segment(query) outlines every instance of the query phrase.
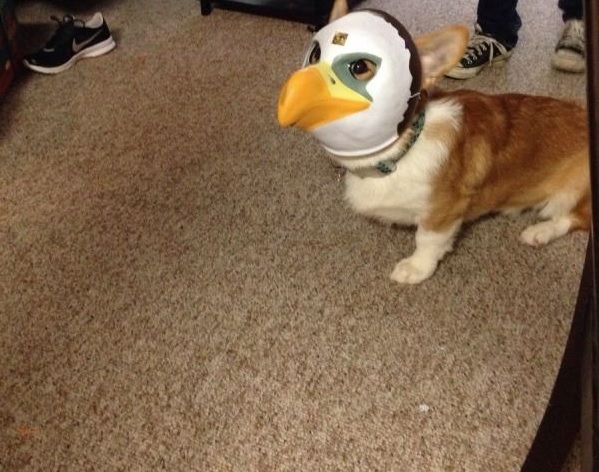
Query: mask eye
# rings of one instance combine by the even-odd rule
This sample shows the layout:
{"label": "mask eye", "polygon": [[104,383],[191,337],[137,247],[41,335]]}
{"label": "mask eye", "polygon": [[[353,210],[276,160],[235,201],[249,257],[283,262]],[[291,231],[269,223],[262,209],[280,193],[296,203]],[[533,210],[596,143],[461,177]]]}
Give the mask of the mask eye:
{"label": "mask eye", "polygon": [[371,61],[367,59],[359,59],[359,60],[352,62],[349,67],[350,68],[350,72],[355,79],[362,81],[366,81],[371,79],[376,74],[376,70],[377,66]]}
{"label": "mask eye", "polygon": [[308,60],[310,65],[316,64],[320,61],[321,55],[321,49],[319,44],[315,43],[309,55],[309,59]]}

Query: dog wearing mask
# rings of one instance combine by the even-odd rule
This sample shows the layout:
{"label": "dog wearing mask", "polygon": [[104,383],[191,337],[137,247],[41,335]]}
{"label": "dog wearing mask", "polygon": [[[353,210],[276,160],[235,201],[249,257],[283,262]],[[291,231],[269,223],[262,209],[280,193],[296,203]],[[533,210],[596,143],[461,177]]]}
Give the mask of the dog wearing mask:
{"label": "dog wearing mask", "polygon": [[461,59],[468,41],[468,28],[462,25],[453,25],[414,39],[397,19],[382,11],[362,10],[347,13],[343,2],[336,1],[328,24],[315,34],[301,69],[291,75],[281,90],[278,105],[278,121],[283,126],[294,126],[310,132],[326,150],[335,164],[344,168],[345,196],[350,207],[359,213],[387,223],[416,226],[416,248],[412,255],[398,262],[390,276],[399,283],[417,284],[432,276],[444,255],[450,251],[462,224],[491,213],[515,214],[530,209],[537,211],[538,221],[523,230],[519,239],[530,246],[541,246],[576,229],[589,230],[591,214],[587,119],[585,110],[575,104],[552,98],[518,94],[489,95],[469,90],[449,92],[435,87],[435,83]]}

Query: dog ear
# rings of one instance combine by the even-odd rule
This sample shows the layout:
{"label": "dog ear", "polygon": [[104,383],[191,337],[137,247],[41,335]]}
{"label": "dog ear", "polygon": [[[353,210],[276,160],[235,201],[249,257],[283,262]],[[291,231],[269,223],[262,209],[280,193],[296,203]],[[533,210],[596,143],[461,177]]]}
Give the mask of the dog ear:
{"label": "dog ear", "polygon": [[423,82],[423,88],[429,88],[443,75],[454,67],[464,55],[469,37],[469,29],[464,25],[451,25],[434,32],[419,37],[414,40],[418,49],[422,64]]}
{"label": "dog ear", "polygon": [[329,17],[329,23],[347,14],[349,10],[348,1],[346,0],[334,0]]}

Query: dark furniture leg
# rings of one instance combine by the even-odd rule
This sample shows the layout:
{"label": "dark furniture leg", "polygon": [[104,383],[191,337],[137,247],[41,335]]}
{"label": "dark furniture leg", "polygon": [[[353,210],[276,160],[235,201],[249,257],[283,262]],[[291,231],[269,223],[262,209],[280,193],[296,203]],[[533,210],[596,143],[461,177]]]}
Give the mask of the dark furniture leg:
{"label": "dark furniture leg", "polygon": [[597,320],[597,311],[595,310],[586,320],[582,370],[582,391],[581,406],[582,410],[581,433],[582,438],[581,451],[583,472],[599,472],[599,410],[598,406],[599,392],[599,349],[598,342],[599,334]]}
{"label": "dark furniture leg", "polygon": [[[330,11],[333,4],[333,0],[298,0],[294,1],[272,0],[200,0],[202,14],[207,15],[215,8],[227,9],[268,16],[304,23],[309,25],[312,29],[316,30],[323,26],[327,22]],[[351,8],[357,6],[361,0],[348,0],[348,4]]]}
{"label": "dark furniture leg", "polygon": [[590,145],[590,168],[592,195],[593,217],[592,227],[576,306],[569,337],[559,373],[546,411],[521,472],[557,472],[561,471],[576,436],[580,431],[581,441],[582,472],[599,472],[599,327],[597,318],[599,269],[599,189],[599,135],[599,3],[595,0],[584,0],[587,67],[587,96]]}
{"label": "dark furniture leg", "polygon": [[599,292],[598,288],[599,278],[599,191],[597,191],[599,183],[599,6],[597,0],[584,0],[585,13],[587,69],[587,96],[589,123],[590,149],[590,165],[593,211],[594,216],[591,235],[593,260],[593,290],[585,328],[584,347],[582,364],[581,431],[582,440],[581,447],[583,472],[599,472],[599,329],[598,322]]}
{"label": "dark furniture leg", "polygon": [[200,0],[200,4],[201,14],[204,15],[208,15],[211,13],[212,9],[211,1],[209,0]]}
{"label": "dark furniture leg", "polygon": [[578,298],[568,340],[556,381],[547,408],[527,457],[520,472],[560,472],[567,459],[580,428],[581,371],[585,326],[589,311],[592,291],[592,262],[591,245],[589,241]]}

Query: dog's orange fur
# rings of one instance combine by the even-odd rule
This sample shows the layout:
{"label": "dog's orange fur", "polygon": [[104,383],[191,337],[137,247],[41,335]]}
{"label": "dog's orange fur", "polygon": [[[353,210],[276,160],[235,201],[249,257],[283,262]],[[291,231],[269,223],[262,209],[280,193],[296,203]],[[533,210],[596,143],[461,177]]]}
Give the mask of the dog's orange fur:
{"label": "dog's orange fur", "polygon": [[426,130],[438,137],[442,136],[451,152],[446,164],[439,172],[433,185],[431,208],[428,216],[422,223],[428,230],[444,230],[458,219],[472,220],[491,212],[536,206],[557,193],[569,189],[580,198],[571,213],[573,220],[572,229],[590,229],[590,200],[588,156],[588,141],[585,111],[577,105],[552,98],[517,94],[489,95],[469,90],[450,92],[436,90],[431,93],[431,100],[447,97],[461,104],[463,111],[462,123],[459,131],[448,125],[443,128]]}

